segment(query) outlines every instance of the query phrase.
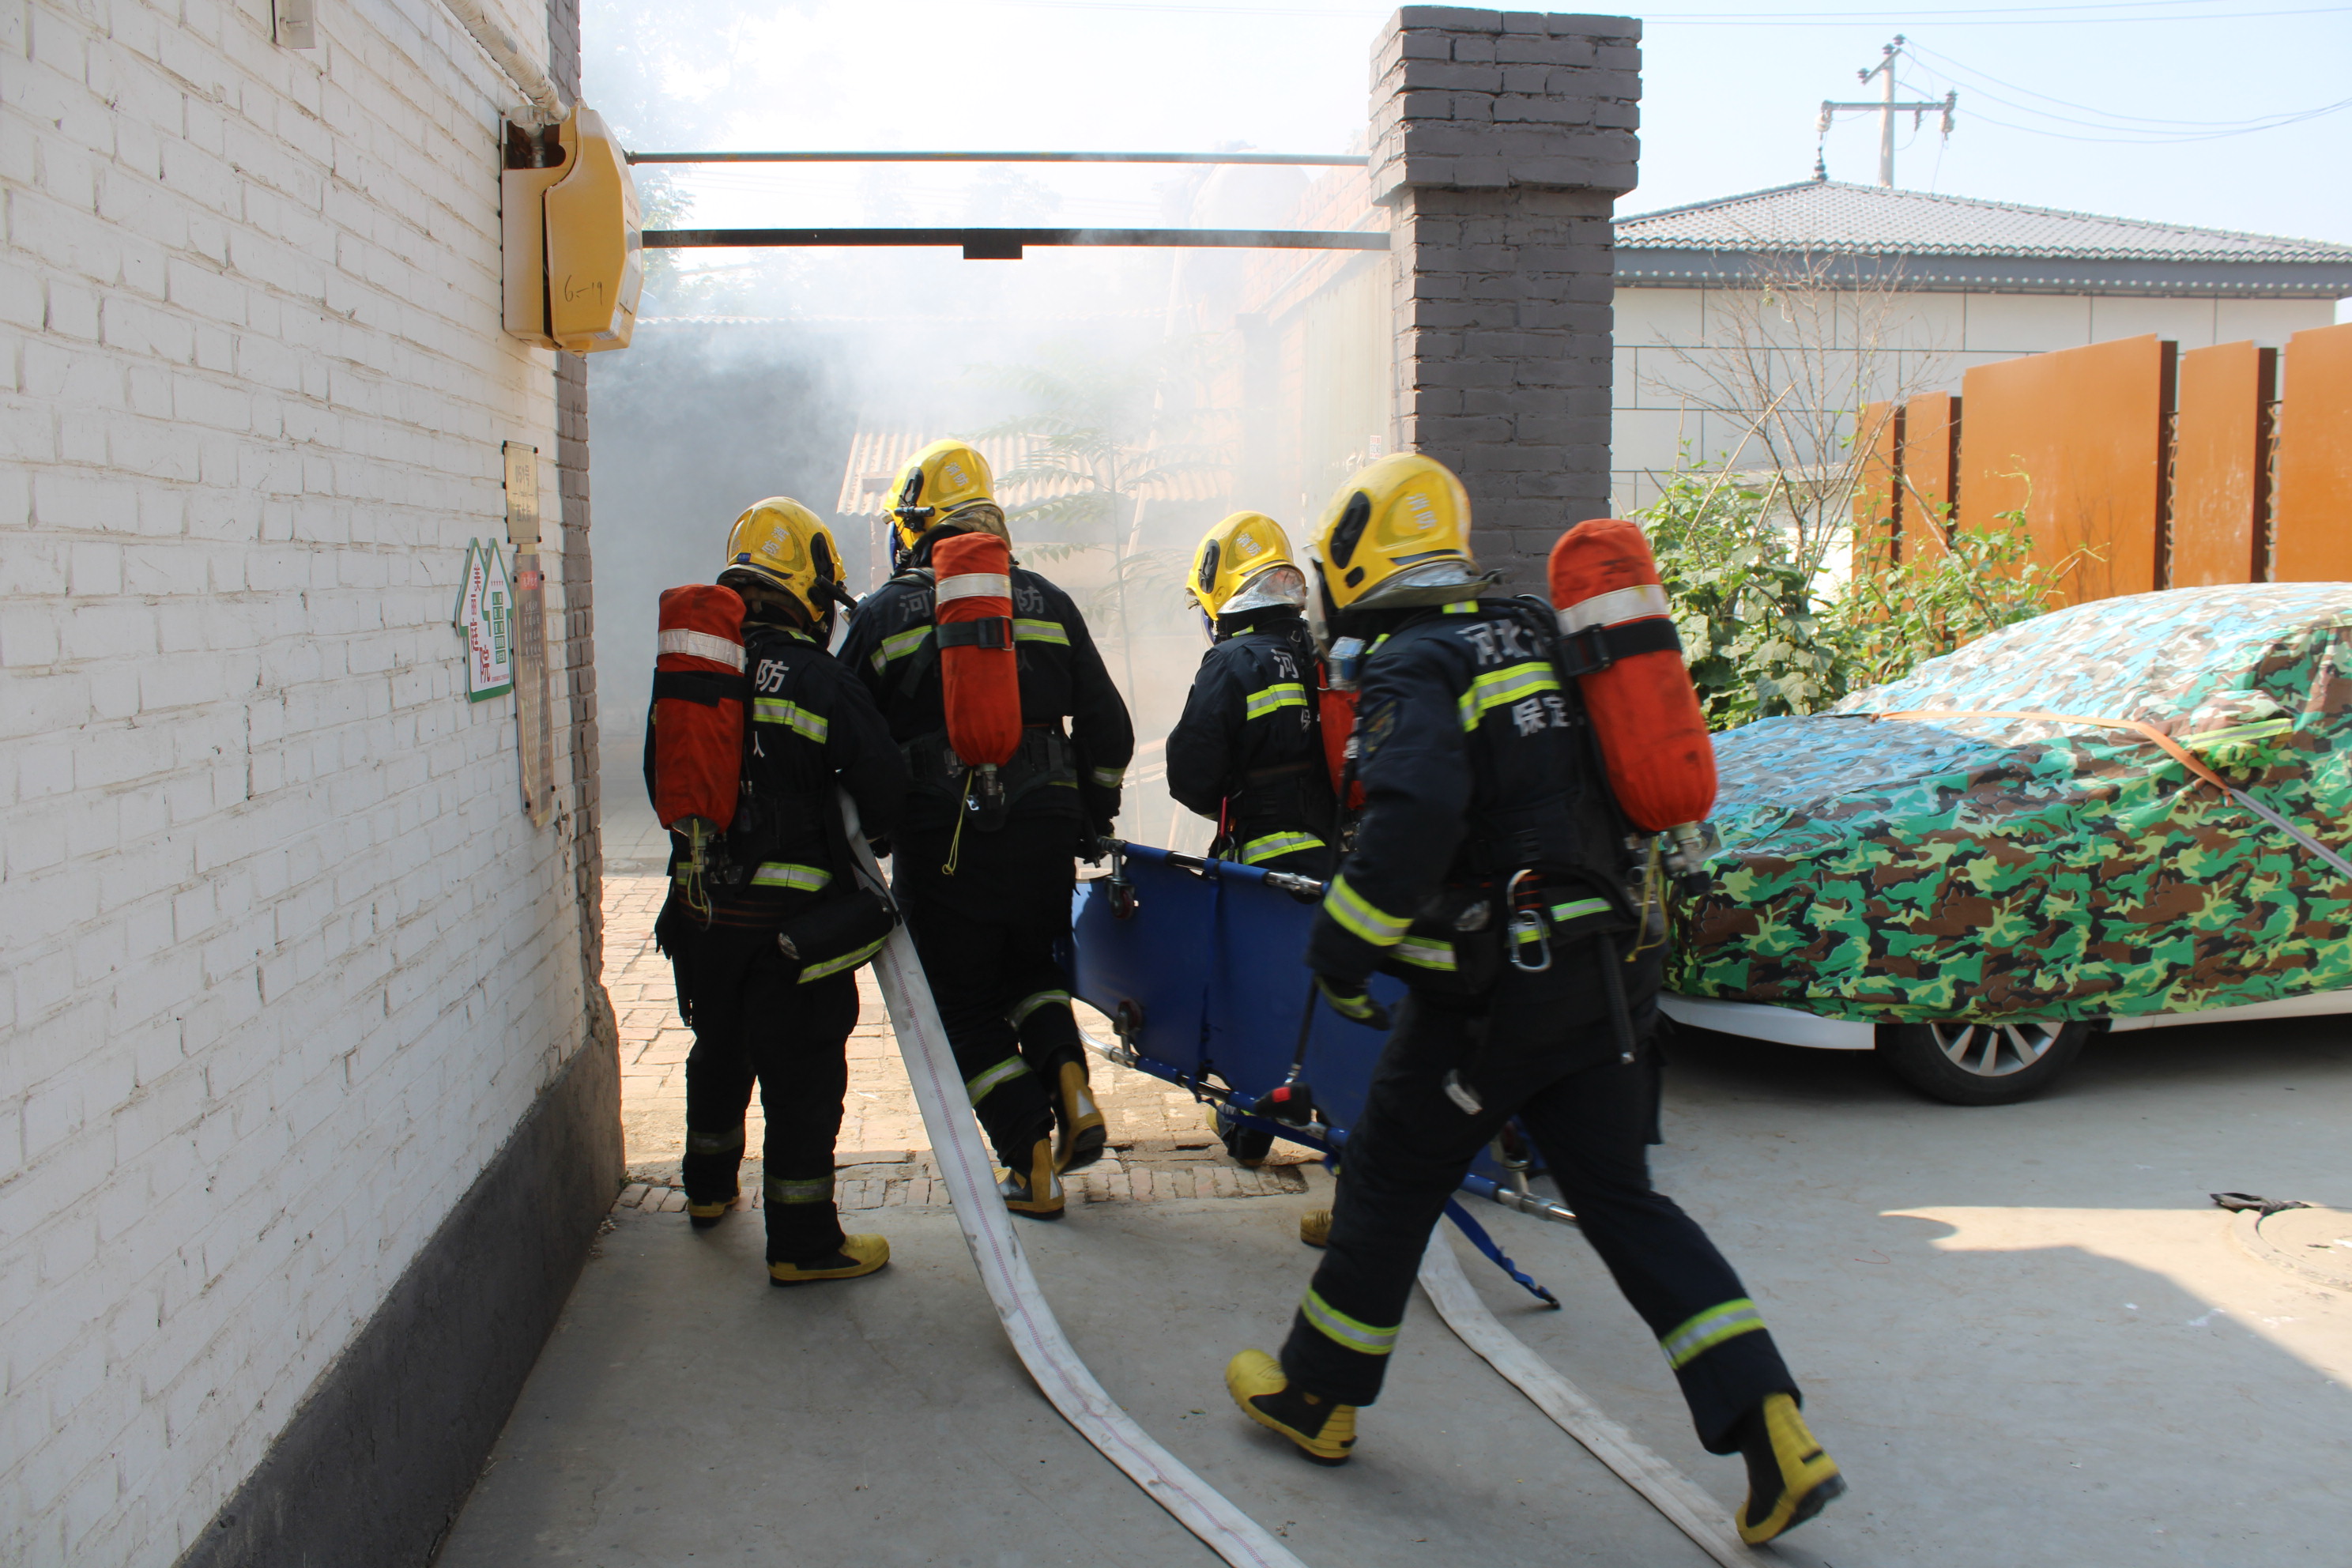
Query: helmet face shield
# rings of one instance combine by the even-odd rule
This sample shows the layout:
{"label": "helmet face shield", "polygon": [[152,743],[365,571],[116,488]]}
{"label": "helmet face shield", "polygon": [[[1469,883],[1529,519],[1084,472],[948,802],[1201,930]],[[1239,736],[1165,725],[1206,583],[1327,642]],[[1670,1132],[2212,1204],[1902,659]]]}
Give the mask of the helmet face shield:
{"label": "helmet face shield", "polygon": [[1306,577],[1295,565],[1278,564],[1260,571],[1225,603],[1223,613],[1231,616],[1263,609],[1284,607],[1304,610],[1307,599]]}

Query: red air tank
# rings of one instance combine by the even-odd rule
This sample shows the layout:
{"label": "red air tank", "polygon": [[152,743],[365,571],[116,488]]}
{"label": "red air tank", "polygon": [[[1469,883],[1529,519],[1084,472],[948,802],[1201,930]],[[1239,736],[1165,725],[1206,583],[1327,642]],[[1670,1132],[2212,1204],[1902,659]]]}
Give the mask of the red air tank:
{"label": "red air tank", "polygon": [[1010,762],[1019,748],[1023,725],[1013,629],[1010,552],[1006,542],[990,533],[970,532],[949,536],[934,546],[930,561],[935,574],[935,617],[948,736],[955,754],[966,766],[992,766]]}
{"label": "red air tank", "polygon": [[1615,518],[1581,521],[1557,542],[1550,555],[1549,579],[1569,668],[1585,670],[1577,677],[1621,808],[1637,826],[1650,833],[1689,827],[1694,837],[1716,799],[1717,773],[1710,736],[1674,632],[1670,610],[1646,538],[1637,524]]}
{"label": "red air tank", "polygon": [[1340,803],[1348,809],[1360,810],[1363,804],[1362,784],[1347,778],[1347,747],[1352,734],[1357,710],[1358,693],[1354,690],[1335,689],[1328,684],[1328,671],[1319,658],[1316,666],[1318,714],[1328,776],[1336,798],[1344,788],[1348,797]]}
{"label": "red air tank", "polygon": [[665,828],[698,816],[723,832],[735,814],[741,767],[745,697],[742,600],[732,589],[715,585],[688,585],[663,591],[659,600],[659,626],[652,734],[654,799],[657,816]]}

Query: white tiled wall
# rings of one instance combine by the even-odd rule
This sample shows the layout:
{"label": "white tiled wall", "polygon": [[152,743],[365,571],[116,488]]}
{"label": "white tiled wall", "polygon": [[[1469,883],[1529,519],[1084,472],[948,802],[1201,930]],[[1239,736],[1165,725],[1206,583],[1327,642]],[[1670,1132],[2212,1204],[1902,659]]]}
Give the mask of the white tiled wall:
{"label": "white tiled wall", "polygon": [[[467,703],[450,617],[467,539],[504,534],[500,440],[554,449],[551,359],[499,332],[498,112],[517,97],[431,0],[341,0],[318,6],[320,47],[297,53],[272,45],[268,0],[0,4],[0,1562],[168,1564],[207,1521],[584,1035],[576,910],[559,826],[533,831],[519,809],[512,699]],[[519,38],[544,38],[545,13],[518,5],[502,19]]]}
{"label": "white tiled wall", "polygon": [[[2292,332],[2333,322],[2334,302],[1921,292],[1899,296],[1899,309],[1864,326],[1848,310],[1831,311],[1823,322],[1828,342],[1849,352],[1865,335],[1880,346],[1846,358],[1850,377],[1869,379],[1874,394],[1958,389],[1968,368],[2032,353],[2154,332],[2190,348],[2248,339],[2281,346]],[[1648,502],[1685,447],[1694,461],[1716,460],[1738,448],[1746,423],[1706,409],[1725,400],[1708,386],[1707,365],[1722,366],[1722,356],[1698,345],[1722,341],[1736,319],[1754,312],[1722,289],[1621,288],[1615,292],[1615,363],[1612,453],[1612,508],[1622,514]],[[1752,443],[1743,464],[1759,458]]]}

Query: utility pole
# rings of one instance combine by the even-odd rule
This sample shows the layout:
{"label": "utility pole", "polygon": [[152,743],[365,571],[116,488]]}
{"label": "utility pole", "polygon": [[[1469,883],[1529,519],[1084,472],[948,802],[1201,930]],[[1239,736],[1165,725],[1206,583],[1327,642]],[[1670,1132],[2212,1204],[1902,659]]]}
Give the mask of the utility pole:
{"label": "utility pole", "polygon": [[1883,47],[1881,62],[1871,69],[1857,71],[1858,79],[1866,86],[1874,77],[1883,77],[1883,94],[1879,101],[1844,102],[1822,101],[1818,131],[1825,136],[1838,111],[1876,112],[1882,118],[1878,184],[1891,189],[1895,184],[1895,117],[1899,112],[1913,112],[1916,130],[1926,113],[1941,111],[1941,133],[1948,139],[1954,128],[1957,93],[1951,90],[1942,101],[1899,103],[1895,100],[1896,69],[1906,39],[1898,34],[1890,45]]}

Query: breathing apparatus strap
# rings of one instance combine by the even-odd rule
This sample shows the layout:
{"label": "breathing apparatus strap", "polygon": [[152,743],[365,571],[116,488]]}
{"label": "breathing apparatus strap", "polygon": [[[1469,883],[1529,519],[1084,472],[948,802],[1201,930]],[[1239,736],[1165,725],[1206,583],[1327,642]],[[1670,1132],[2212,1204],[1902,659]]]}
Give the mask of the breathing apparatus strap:
{"label": "breathing apparatus strap", "polygon": [[739,674],[723,674],[713,671],[656,671],[652,690],[653,700],[676,699],[714,708],[725,700],[744,701],[749,694],[746,679]]}
{"label": "breathing apparatus strap", "polygon": [[1571,679],[1605,670],[1619,659],[1651,652],[1683,652],[1679,637],[1672,620],[1658,616],[1651,616],[1613,626],[1597,625],[1557,637],[1555,660],[1564,676]]}

